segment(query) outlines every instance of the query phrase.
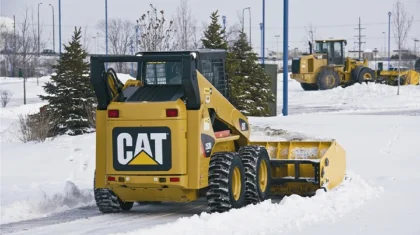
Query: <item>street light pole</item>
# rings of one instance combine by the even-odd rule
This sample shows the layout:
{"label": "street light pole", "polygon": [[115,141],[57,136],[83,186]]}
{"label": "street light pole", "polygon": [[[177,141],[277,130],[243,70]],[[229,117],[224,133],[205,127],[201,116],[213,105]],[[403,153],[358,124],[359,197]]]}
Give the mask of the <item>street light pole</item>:
{"label": "street light pole", "polygon": [[38,46],[38,57],[40,54],[40,36],[39,21],[39,7],[42,3],[43,2],[39,3],[38,4],[38,44],[37,42]]}
{"label": "street light pole", "polygon": [[289,48],[288,41],[288,15],[289,5],[288,0],[284,0],[284,5],[283,10],[284,8],[283,19],[283,38],[284,36],[283,45],[283,107],[282,111],[284,116],[288,116],[288,63],[288,46]]}
{"label": "street light pole", "polygon": [[106,45],[106,54],[108,54],[108,13],[107,9],[108,11],[108,6],[107,2],[109,1],[105,0],[105,29],[106,27],[105,31]]}
{"label": "street light pole", "polygon": [[61,44],[62,46],[61,41],[61,0],[58,0],[59,8],[59,53],[61,57]]}
{"label": "street light pole", "polygon": [[53,50],[55,54],[55,25],[54,12],[54,8],[52,4],[49,4],[49,7],[50,5],[52,9],[53,23]]}
{"label": "street light pole", "polygon": [[384,36],[384,59],[386,56],[386,32],[382,32],[382,33]]}
{"label": "street light pole", "polygon": [[249,6],[249,43],[252,48],[251,35],[251,11]]}
{"label": "street light pole", "polygon": [[391,16],[391,12],[388,12],[389,19],[388,30],[388,71],[390,68],[390,24]]}
{"label": "street light pole", "polygon": [[276,59],[279,55],[279,44],[278,46],[279,40],[278,42],[280,35],[275,35],[277,43],[277,50]]}
{"label": "street light pole", "polygon": [[263,47],[262,52],[262,63],[264,66],[265,62],[265,48],[264,50],[265,46],[265,0],[262,0],[262,16],[263,14],[262,21],[262,49]]}
{"label": "street light pole", "polygon": [[249,34],[250,40],[250,44],[251,42],[251,14],[250,7],[245,7],[247,8],[243,8],[242,15],[242,32],[244,32],[244,26],[245,22],[244,15],[245,10],[248,10],[249,12],[249,26],[250,34],[249,32],[250,36]]}

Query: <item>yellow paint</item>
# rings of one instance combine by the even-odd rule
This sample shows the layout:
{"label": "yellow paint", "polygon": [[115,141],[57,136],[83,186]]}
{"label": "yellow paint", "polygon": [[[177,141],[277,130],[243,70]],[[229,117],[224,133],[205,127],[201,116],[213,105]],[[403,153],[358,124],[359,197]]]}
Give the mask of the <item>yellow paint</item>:
{"label": "yellow paint", "polygon": [[240,197],[241,190],[242,186],[241,181],[241,175],[240,171],[238,167],[235,167],[233,171],[232,180],[232,192],[234,199],[235,200],[237,201]]}
{"label": "yellow paint", "polygon": [[[165,201],[186,202],[198,199],[200,192],[208,186],[208,173],[210,158],[205,156],[202,151],[201,133],[213,137],[215,141],[212,150],[212,154],[222,151],[237,151],[238,147],[253,144],[261,145],[267,148],[271,159],[296,159],[295,149],[303,148],[317,148],[316,154],[308,158],[322,160],[329,157],[330,165],[325,168],[325,174],[321,181],[329,179],[329,187],[334,187],[342,181],[345,169],[345,153],[341,146],[333,142],[295,142],[285,141],[249,142],[250,130],[241,131],[239,118],[248,123],[248,119],[229,102],[201,73],[197,72],[197,79],[200,90],[201,106],[199,110],[187,110],[182,100],[162,102],[118,102],[114,101],[109,104],[108,109],[119,109],[120,117],[116,119],[107,119],[107,110],[97,111],[96,122],[96,179],[95,188],[110,188],[124,201]],[[155,127],[164,126],[170,128],[171,136],[172,163],[169,171],[116,171],[113,166],[113,151],[112,135],[114,127]],[[297,193],[301,194],[315,190],[323,186],[306,183],[302,184],[293,183],[278,187],[266,188],[268,173],[264,164],[260,167],[258,183],[261,189],[283,194],[292,193]],[[219,130],[215,130],[210,120],[209,110],[214,110],[216,114],[216,120],[225,125],[226,129],[230,130],[231,136],[220,138],[215,138],[214,132]],[[129,165],[154,165],[158,164],[150,157],[144,151],[131,161]],[[277,177],[293,176],[294,172],[294,166],[272,168],[272,176]],[[234,169],[233,185],[236,199],[239,194],[237,189],[242,187],[238,173],[238,169]],[[301,166],[301,176],[307,177],[315,175],[311,166]],[[124,182],[106,182],[107,175],[118,177],[130,177]],[[165,109],[178,109],[178,116],[167,118]],[[133,81],[126,83],[124,87],[143,85]],[[178,177],[180,182],[170,182],[170,177]],[[315,68],[319,68],[320,60],[314,59]],[[206,103],[206,96],[211,96],[211,102]],[[165,182],[159,182],[159,178],[164,178]],[[325,166],[320,162],[320,167]]]}
{"label": "yellow paint", "polygon": [[[267,149],[270,159],[275,159],[279,160],[286,159],[307,159],[312,161],[319,166],[320,172],[319,171],[320,183],[315,185],[311,182],[303,183],[299,182],[287,183],[281,186],[273,186],[270,190],[272,194],[286,195],[295,194],[303,195],[310,194],[322,187],[326,187],[331,189],[339,185],[344,179],[346,168],[346,154],[343,148],[336,141],[277,141],[252,142],[249,144],[263,146]],[[276,178],[285,177],[295,177],[295,166],[291,164],[284,167],[271,167],[272,177]],[[314,178],[314,168],[310,165],[300,165],[300,177],[305,177]],[[325,159],[328,158],[329,164],[326,168],[325,164]],[[324,168],[324,177],[321,177],[322,168]],[[328,178],[328,184],[325,184]]]}
{"label": "yellow paint", "polygon": [[261,163],[258,170],[259,170],[258,178],[259,186],[262,192],[264,192],[266,191],[268,176],[267,165],[265,161],[261,161]]}
{"label": "yellow paint", "polygon": [[147,154],[147,153],[143,151],[133,159],[128,165],[158,165],[158,163]]}

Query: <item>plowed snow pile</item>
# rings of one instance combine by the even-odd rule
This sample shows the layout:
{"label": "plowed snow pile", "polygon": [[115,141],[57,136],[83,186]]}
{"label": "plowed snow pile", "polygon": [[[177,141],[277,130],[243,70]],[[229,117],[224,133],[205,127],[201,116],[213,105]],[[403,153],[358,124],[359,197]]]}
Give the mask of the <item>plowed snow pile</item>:
{"label": "plowed snow pile", "polygon": [[212,214],[204,213],[190,217],[183,218],[173,223],[163,225],[159,225],[150,229],[144,229],[128,233],[125,235],[170,234],[176,235],[181,234],[198,234],[202,235],[213,234],[237,234],[246,235],[263,234],[267,235],[284,234],[289,231],[322,221],[328,221],[332,223],[338,218],[344,216],[349,212],[362,206],[366,200],[377,198],[382,193],[383,189],[379,187],[373,187],[354,173],[348,173],[349,179],[344,182],[341,186],[327,193],[319,189],[314,197],[302,197],[294,195],[285,198],[279,203],[272,203],[270,199],[258,205],[250,205],[244,208],[237,210],[232,210],[226,213],[214,213]]}

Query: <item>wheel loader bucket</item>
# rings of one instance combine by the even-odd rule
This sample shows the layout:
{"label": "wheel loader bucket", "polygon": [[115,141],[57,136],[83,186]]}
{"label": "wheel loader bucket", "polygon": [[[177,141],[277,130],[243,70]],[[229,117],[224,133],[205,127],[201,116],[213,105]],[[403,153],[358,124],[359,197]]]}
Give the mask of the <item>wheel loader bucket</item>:
{"label": "wheel loader bucket", "polygon": [[293,194],[304,195],[313,195],[319,189],[329,190],[334,188],[340,184],[344,179],[346,170],[346,155],[345,151],[337,142],[333,141],[311,142],[313,141],[286,141],[282,142],[252,142],[251,145],[257,145],[264,146],[267,150],[270,157],[271,169],[271,195],[289,195]]}

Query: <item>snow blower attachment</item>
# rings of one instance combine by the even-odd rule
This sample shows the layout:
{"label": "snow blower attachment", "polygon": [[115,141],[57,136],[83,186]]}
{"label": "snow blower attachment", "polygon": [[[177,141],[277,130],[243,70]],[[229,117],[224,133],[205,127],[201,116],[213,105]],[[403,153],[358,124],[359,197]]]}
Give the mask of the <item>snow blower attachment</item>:
{"label": "snow blower attachment", "polygon": [[385,84],[393,86],[397,86],[398,84],[398,76],[400,72],[400,86],[401,85],[419,85],[420,83],[420,71],[412,70],[404,68],[401,68],[401,69],[399,73],[398,68],[394,68],[394,69],[379,71],[379,75],[375,80],[376,83]]}
{"label": "snow blower attachment", "polygon": [[[225,75],[225,60],[226,52],[222,50],[200,50],[194,51],[151,52],[140,53],[134,56],[91,56],[91,82],[94,88],[98,102],[96,114],[96,165],[94,181],[95,200],[99,210],[105,213],[130,210],[135,202],[189,202],[205,196],[211,212],[221,212],[263,201],[274,195],[312,195],[319,189],[329,190],[334,188],[343,181],[346,169],[345,151],[336,141],[271,141],[251,142],[249,120],[230,103],[228,93],[228,81]],[[127,62],[134,63],[137,69],[135,79],[129,80],[123,85],[113,69],[106,70],[104,64],[111,62]]]}

